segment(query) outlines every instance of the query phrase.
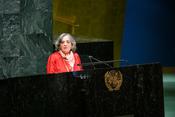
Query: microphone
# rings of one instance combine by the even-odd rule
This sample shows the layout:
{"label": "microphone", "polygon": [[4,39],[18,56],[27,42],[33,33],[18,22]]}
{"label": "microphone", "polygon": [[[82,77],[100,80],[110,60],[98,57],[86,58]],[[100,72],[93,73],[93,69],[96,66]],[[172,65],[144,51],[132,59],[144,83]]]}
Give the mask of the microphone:
{"label": "microphone", "polygon": [[[83,63],[79,64],[76,65],[79,66],[88,66],[93,65],[93,66],[95,70],[95,65],[101,64],[105,64],[107,66],[111,68],[112,68],[114,67],[108,64],[109,63],[121,62],[125,62],[127,65],[128,61],[128,60],[121,59],[117,60],[116,60],[102,61],[98,59],[97,59],[94,57],[90,55],[89,57],[88,55],[88,57],[90,61],[90,62]],[[93,62],[92,59],[96,61],[98,62]]]}
{"label": "microphone", "polygon": [[94,69],[96,69],[96,68],[93,61],[92,60],[92,56],[88,56],[89,59],[91,64],[92,64]]}
{"label": "microphone", "polygon": [[112,66],[108,64],[104,61],[102,61],[92,56],[88,56],[90,60],[94,67],[95,67],[94,62],[92,62],[92,59],[102,64],[104,64],[110,68],[114,68]]}

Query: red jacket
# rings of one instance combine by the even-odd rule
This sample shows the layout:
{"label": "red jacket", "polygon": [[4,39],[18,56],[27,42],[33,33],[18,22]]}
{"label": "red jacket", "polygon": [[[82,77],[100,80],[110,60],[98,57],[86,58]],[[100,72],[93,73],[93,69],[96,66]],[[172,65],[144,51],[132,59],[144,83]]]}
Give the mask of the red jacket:
{"label": "red jacket", "polygon": [[[49,56],[46,68],[47,70],[47,74],[55,73],[70,72],[71,72],[71,68],[68,62],[66,61],[65,60],[58,51],[57,51],[53,53]],[[73,69],[73,71],[80,71],[82,70],[82,66],[81,66],[77,64],[81,64],[81,61],[79,56],[78,53],[73,53],[74,55],[75,63]]]}

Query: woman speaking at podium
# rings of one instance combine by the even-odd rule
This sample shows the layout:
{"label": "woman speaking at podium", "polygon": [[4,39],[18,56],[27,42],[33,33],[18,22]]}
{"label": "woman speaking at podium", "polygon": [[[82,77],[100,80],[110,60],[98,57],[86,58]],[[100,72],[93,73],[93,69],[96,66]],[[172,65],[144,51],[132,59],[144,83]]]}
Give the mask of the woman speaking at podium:
{"label": "woman speaking at podium", "polygon": [[79,56],[77,52],[75,52],[76,50],[76,42],[74,38],[71,34],[67,33],[63,33],[58,37],[57,37],[54,44],[55,46],[56,51],[51,54],[48,58],[46,69],[47,69],[47,74],[56,73],[69,72],[76,71],[80,71],[82,70],[81,61]]}

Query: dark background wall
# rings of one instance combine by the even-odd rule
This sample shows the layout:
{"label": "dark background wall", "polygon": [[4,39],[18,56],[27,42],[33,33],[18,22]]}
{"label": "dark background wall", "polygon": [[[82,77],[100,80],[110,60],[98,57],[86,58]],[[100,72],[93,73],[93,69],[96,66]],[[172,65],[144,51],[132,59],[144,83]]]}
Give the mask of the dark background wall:
{"label": "dark background wall", "polygon": [[52,29],[51,25],[52,21],[51,16],[52,15],[51,8],[51,1],[49,0],[0,0],[0,79],[5,78],[21,76],[41,74],[45,73],[46,69],[45,67],[46,61],[48,56],[52,50],[52,46],[51,37]]}
{"label": "dark background wall", "polygon": [[175,21],[175,8],[173,4],[173,0],[127,0],[126,7],[125,18],[124,29],[122,45],[121,50],[121,58],[123,58],[128,59],[130,64],[136,64],[152,62],[160,62],[163,66],[168,67],[170,67],[175,66],[175,48],[174,41],[175,37],[174,33]]}
{"label": "dark background wall", "polygon": [[[114,59],[128,59],[130,64],[138,64],[152,62],[160,62],[164,66],[175,66],[175,47],[173,42],[174,36],[173,27],[174,29],[175,23],[174,8],[171,0],[143,0],[139,1],[133,0],[128,0],[125,8],[125,1],[119,0],[120,1],[115,0],[109,1],[102,0],[94,1],[90,0],[86,1],[81,0],[73,2],[74,1],[52,0],[54,1],[46,0],[36,0],[38,1],[30,0],[0,0],[0,5],[0,75],[3,77],[11,77],[23,75],[28,75],[41,74],[45,73],[45,67],[48,55],[53,51],[52,40],[52,9],[54,14],[61,16],[76,16],[79,26],[75,31],[76,35],[81,36],[86,36],[86,39],[92,40],[105,39],[114,41]],[[58,22],[53,21],[53,33],[67,32],[70,31],[65,25]],[[51,4],[56,5],[53,9]],[[124,23],[124,33],[123,30],[123,21]],[[123,40],[121,45],[122,38]],[[123,32],[123,38],[122,37]]]}
{"label": "dark background wall", "polygon": [[[123,23],[124,9],[124,5],[125,1],[121,0],[112,0],[108,1],[104,0],[78,0],[74,1],[70,0],[9,0],[1,0],[0,3],[0,78],[9,78],[13,77],[34,75],[46,73],[46,67],[47,59],[53,50],[52,40],[52,36],[64,32],[71,32],[70,27],[62,23],[55,20],[52,15],[67,17],[74,16],[77,18],[76,23],[80,26],[75,29],[75,34],[81,41],[81,43],[83,39],[86,43],[91,42],[103,42],[107,40],[113,45],[115,46],[110,46],[110,52],[108,52],[108,48],[105,47],[106,44],[102,44],[98,47],[99,49],[97,51],[96,47],[88,48],[87,47],[87,51],[83,51],[84,54],[89,53],[88,49],[92,49],[92,53],[102,53],[107,56],[101,59],[110,57],[106,54],[112,53],[110,60],[113,54],[115,59],[119,59]],[[98,58],[98,55],[94,54],[97,56],[94,56]],[[114,43],[111,43],[113,41]]]}
{"label": "dark background wall", "polygon": [[[87,39],[91,41],[92,40],[97,40],[101,39],[106,40],[112,40],[114,43],[114,49],[113,53],[114,55],[114,59],[118,59],[120,58],[121,38],[122,40],[123,27],[125,4],[125,0],[73,0],[52,0],[53,2],[53,14],[54,16],[63,17],[67,17],[67,19],[71,19],[70,16],[75,16],[76,18],[75,24],[79,24],[79,27],[75,28],[75,35],[79,37],[81,37],[82,40]],[[57,21],[56,18],[53,18],[53,34],[58,34],[61,32],[71,32],[70,25]],[[101,51],[105,51],[105,49],[103,46]]]}

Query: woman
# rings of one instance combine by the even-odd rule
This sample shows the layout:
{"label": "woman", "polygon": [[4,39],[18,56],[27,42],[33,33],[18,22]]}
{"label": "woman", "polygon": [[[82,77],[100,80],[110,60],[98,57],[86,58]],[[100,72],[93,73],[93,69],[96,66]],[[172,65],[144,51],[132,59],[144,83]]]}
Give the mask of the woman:
{"label": "woman", "polygon": [[76,43],[74,38],[68,33],[63,33],[56,39],[55,44],[56,51],[49,56],[46,68],[47,68],[47,74],[54,73],[70,72],[74,71],[78,71],[82,70],[81,61],[79,56],[78,53],[74,52],[76,51]]}

